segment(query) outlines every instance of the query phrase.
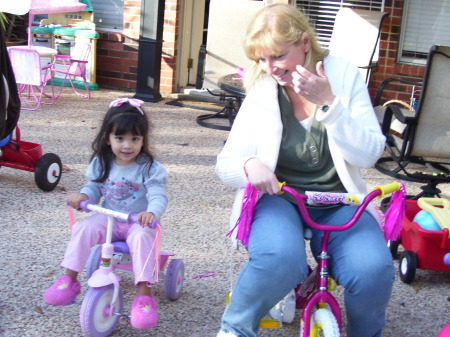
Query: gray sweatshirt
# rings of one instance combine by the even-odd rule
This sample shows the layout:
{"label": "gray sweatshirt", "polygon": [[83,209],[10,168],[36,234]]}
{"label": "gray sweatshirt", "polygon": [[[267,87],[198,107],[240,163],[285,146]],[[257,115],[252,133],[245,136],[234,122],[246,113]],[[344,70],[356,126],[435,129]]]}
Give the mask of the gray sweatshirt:
{"label": "gray sweatshirt", "polygon": [[147,168],[147,162],[143,164],[136,162],[127,166],[119,166],[113,161],[111,165],[110,173],[107,179],[102,183],[97,183],[93,181],[100,176],[100,167],[98,158],[96,156],[90,163],[86,173],[86,176],[89,180],[80,192],[86,194],[92,202],[99,203],[102,196],[104,197],[102,207],[124,213],[132,212],[137,214],[143,211],[152,212],[159,220],[167,207],[168,199],[165,191],[165,187],[167,183],[167,177],[165,169],[156,159],[149,170]]}

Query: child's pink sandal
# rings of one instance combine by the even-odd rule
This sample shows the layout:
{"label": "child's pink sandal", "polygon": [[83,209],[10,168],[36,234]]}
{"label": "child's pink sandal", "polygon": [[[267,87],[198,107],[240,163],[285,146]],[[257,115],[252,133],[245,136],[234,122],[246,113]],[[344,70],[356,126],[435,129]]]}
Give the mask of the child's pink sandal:
{"label": "child's pink sandal", "polygon": [[67,275],[62,275],[51,287],[47,289],[43,296],[43,300],[47,303],[53,305],[69,305],[75,303],[75,298],[79,295],[81,291],[81,287],[79,282],[73,282],[71,278]]}
{"label": "child's pink sandal", "polygon": [[136,296],[131,307],[131,322],[132,326],[138,329],[149,329],[155,326],[158,320],[158,316],[156,302],[153,296]]}

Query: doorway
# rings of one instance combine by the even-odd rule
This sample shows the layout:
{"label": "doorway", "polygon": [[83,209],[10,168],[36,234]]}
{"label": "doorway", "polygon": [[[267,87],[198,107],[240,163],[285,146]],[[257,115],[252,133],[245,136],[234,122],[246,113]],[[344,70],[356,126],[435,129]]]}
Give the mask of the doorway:
{"label": "doorway", "polygon": [[206,45],[207,38],[208,18],[209,6],[210,0],[185,0],[183,6],[183,15],[181,28],[181,45],[179,63],[176,69],[179,69],[178,84],[181,89],[195,85],[196,81],[198,65],[199,55],[201,45]]}

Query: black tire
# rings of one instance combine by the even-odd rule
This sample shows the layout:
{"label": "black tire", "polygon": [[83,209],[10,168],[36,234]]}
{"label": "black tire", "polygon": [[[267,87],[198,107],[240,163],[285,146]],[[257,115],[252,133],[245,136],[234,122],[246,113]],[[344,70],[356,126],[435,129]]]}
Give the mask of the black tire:
{"label": "black tire", "polygon": [[393,259],[395,259],[397,255],[398,250],[400,243],[400,238],[398,239],[393,241],[389,240],[388,243],[387,243]]}
{"label": "black tire", "polygon": [[412,283],[415,277],[415,275],[417,267],[417,261],[415,253],[412,251],[404,250],[406,251],[403,251],[400,257],[399,264],[399,272],[400,278],[403,282],[408,284]]}
{"label": "black tire", "polygon": [[46,191],[50,191],[54,189],[58,184],[60,180],[62,171],[62,164],[60,158],[55,154],[51,153],[47,153],[42,156],[39,160],[35,168],[35,183],[41,190]]}

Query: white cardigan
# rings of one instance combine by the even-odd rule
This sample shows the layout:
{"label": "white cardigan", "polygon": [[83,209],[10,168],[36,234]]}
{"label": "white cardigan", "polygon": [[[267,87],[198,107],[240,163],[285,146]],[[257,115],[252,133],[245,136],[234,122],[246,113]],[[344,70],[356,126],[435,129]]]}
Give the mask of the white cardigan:
{"label": "white cardigan", "polygon": [[[382,134],[368,94],[366,86],[357,68],[346,61],[332,56],[327,56],[324,60],[324,70],[336,98],[326,113],[318,110],[316,116],[317,120],[322,122],[326,127],[332,158],[338,174],[344,186],[349,193],[356,193],[367,194],[366,184],[361,175],[360,168],[368,168],[373,166],[385,148],[385,138]],[[248,180],[244,170],[244,164],[249,158],[256,157],[274,171],[277,163],[283,128],[278,100],[277,82],[273,78],[267,76],[259,80],[246,96],[238,113],[223,149],[218,156],[216,166],[216,173],[225,184],[238,188],[234,203],[230,220],[230,226],[234,226],[240,213],[243,191]],[[376,216],[375,209],[371,206],[369,210]]]}

